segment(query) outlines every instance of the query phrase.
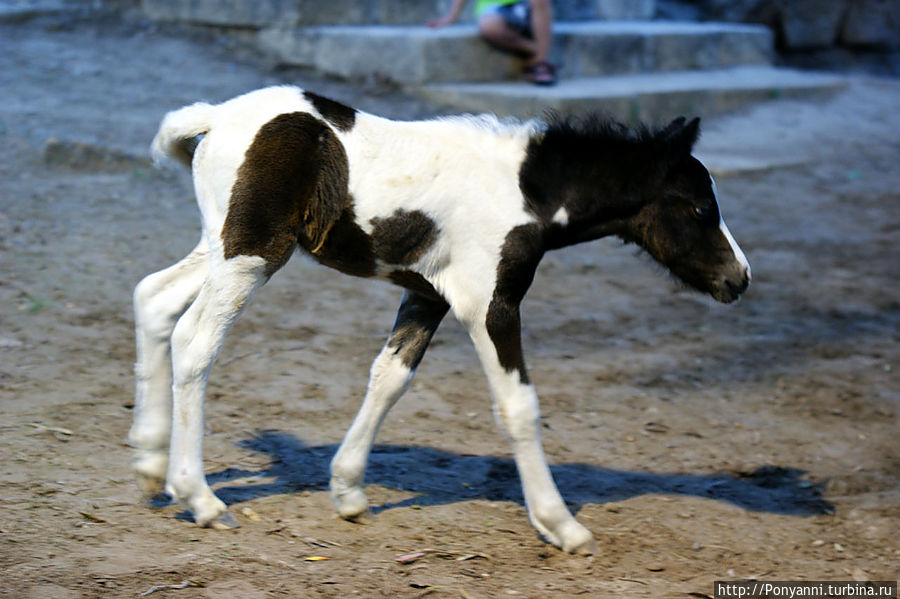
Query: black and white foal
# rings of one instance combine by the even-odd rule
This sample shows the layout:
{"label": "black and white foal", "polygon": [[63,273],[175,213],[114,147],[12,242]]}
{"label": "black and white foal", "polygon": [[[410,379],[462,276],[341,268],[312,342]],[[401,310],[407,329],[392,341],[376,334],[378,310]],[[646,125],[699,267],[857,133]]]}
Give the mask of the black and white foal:
{"label": "black and white foal", "polygon": [[235,521],[206,483],[202,467],[203,403],[208,374],[230,328],[255,293],[299,248],[322,264],[355,276],[385,278],[405,289],[393,331],[373,365],[365,401],[331,464],[331,493],[341,516],[352,519],[368,510],[362,483],[369,452],[385,415],[409,385],[430,340],[448,309],[467,327],[488,378],[497,413],[510,436],[531,522],[550,542],[567,551],[592,552],[592,534],[571,516],[553,481],[541,446],[538,400],[527,374],[521,350],[519,307],[545,251],[610,235],[638,244],[689,285],[725,303],[737,299],[750,283],[750,267],[719,215],[714,180],[690,152],[698,134],[698,120],[677,119],[660,131],[633,130],[602,121],[504,124],[489,116],[463,116],[420,122],[396,122],[370,115],[293,87],[273,87],[249,93],[219,105],[195,104],[166,115],[151,149],[157,161],[170,158],[192,165],[195,190],[203,222],[201,242],[184,260],[141,281],[134,292],[137,340],[137,398],[129,441],[137,449],[136,472],[146,493],[165,490],[190,509],[199,526],[231,526]]}

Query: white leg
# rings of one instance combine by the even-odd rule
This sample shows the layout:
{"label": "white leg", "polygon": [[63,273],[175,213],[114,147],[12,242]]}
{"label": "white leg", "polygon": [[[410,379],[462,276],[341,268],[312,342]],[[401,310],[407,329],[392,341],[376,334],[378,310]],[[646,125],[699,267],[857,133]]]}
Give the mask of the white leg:
{"label": "white leg", "polygon": [[171,267],[145,277],[135,288],[134,303],[137,355],[135,368],[136,380],[136,393],[132,426],[127,440],[137,450],[133,466],[143,493],[149,496],[162,492],[168,463],[167,451],[170,433],[172,396],[171,391],[172,377],[170,351],[170,338],[176,322],[197,296],[207,269],[209,257],[205,243],[201,242],[188,256]]}
{"label": "white leg", "polygon": [[224,342],[225,336],[255,292],[266,281],[266,263],[262,258],[254,256],[238,256],[223,262],[212,261],[208,275],[196,300],[178,321],[172,335],[173,393],[173,412],[169,462],[166,491],[191,510],[199,526],[234,526],[234,520],[227,511],[225,504],[212,493],[205,479],[202,460],[203,404],[209,372]]}
{"label": "white leg", "polygon": [[364,474],[369,454],[378,431],[389,410],[404,393],[413,379],[414,371],[407,367],[386,345],[373,363],[365,399],[331,464],[331,495],[341,517],[351,519],[368,512],[368,503],[363,488]]}
{"label": "white leg", "polygon": [[[591,533],[570,514],[553,480],[541,445],[538,398],[532,385],[525,382],[519,369],[505,369],[499,360],[497,348],[484,326],[476,324],[470,327],[470,333],[489,381],[497,416],[511,438],[516,462],[530,519],[535,528],[550,542],[568,552],[592,553],[597,550]],[[518,326],[516,318],[515,344],[511,347],[518,346]]]}
{"label": "white leg", "polygon": [[405,293],[391,336],[372,365],[367,392],[361,408],[331,463],[331,494],[340,515],[350,520],[367,512],[368,504],[363,488],[364,474],[369,454],[379,429],[389,410],[407,389],[414,376],[416,368],[433,334],[449,307],[443,301],[425,298],[411,293]]}

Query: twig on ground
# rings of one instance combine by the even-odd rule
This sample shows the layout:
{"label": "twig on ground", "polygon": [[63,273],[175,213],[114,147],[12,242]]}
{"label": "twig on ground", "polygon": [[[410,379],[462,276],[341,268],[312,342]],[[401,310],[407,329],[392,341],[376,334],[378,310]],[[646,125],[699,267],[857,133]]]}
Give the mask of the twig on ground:
{"label": "twig on ground", "polygon": [[155,585],[140,595],[141,596],[147,596],[156,592],[167,590],[176,590],[194,587],[204,588],[206,584],[193,580],[187,579],[177,584],[159,585]]}
{"label": "twig on ground", "polygon": [[74,432],[68,429],[63,428],[59,427],[48,426],[38,423],[26,423],[27,426],[30,426],[40,431],[46,431],[58,433],[65,435],[72,436],[74,435]]}

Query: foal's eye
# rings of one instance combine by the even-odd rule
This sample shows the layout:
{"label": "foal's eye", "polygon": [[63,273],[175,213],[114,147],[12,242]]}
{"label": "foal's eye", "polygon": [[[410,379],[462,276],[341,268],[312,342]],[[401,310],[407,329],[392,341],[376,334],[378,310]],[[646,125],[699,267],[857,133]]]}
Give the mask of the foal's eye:
{"label": "foal's eye", "polygon": [[696,205],[692,209],[694,216],[700,220],[705,220],[710,216],[712,212],[712,208],[709,206]]}

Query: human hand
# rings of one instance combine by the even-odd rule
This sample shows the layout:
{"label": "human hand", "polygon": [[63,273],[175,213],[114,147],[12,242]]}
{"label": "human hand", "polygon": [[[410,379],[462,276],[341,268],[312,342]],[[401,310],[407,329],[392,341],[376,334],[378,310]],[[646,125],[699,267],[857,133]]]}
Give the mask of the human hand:
{"label": "human hand", "polygon": [[447,16],[445,16],[440,18],[427,21],[426,25],[432,28],[438,28],[446,26],[451,24],[455,22],[454,18]]}

